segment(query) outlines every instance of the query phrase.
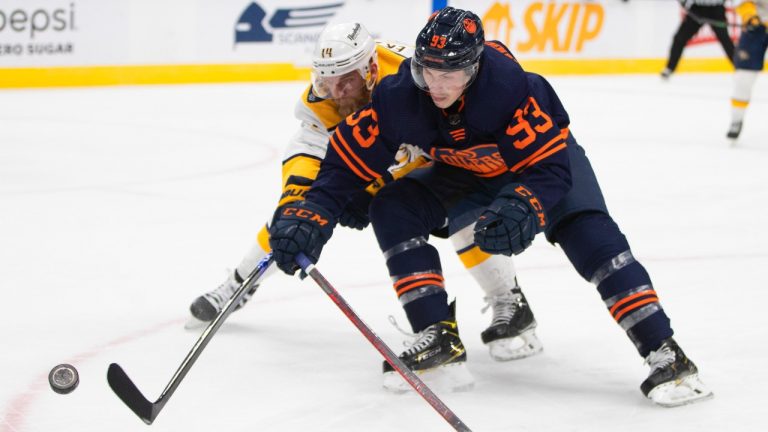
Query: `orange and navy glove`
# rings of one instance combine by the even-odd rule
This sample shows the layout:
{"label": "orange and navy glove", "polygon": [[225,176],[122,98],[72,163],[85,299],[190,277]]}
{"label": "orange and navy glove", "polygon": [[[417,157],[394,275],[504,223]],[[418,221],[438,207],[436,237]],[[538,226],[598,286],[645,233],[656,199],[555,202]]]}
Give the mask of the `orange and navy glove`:
{"label": "orange and navy glove", "polygon": [[522,252],[531,245],[535,235],[543,230],[546,224],[543,208],[533,193],[526,186],[519,184],[509,184],[502,189],[491,204],[479,218],[474,229],[474,242],[483,251],[491,254],[516,255]]}
{"label": "orange and navy glove", "polygon": [[307,201],[296,201],[279,207],[276,211],[269,229],[270,236],[269,243],[273,253],[273,258],[277,266],[287,274],[293,275],[300,267],[296,262],[296,256],[300,253],[304,253],[313,263],[317,262],[323,247],[332,235],[335,221],[331,213],[320,205]]}

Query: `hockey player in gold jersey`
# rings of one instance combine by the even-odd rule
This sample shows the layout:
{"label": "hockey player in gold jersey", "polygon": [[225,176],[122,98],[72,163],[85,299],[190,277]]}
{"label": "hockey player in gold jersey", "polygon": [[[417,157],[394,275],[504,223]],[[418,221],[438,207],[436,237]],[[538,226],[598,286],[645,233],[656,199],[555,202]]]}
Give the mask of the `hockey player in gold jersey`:
{"label": "hockey player in gold jersey", "polygon": [[[311,80],[295,107],[295,115],[301,125],[288,144],[282,165],[282,192],[278,206],[303,198],[316,178],[327,149],[330,135],[341,120],[369,102],[372,89],[384,77],[396,73],[401,62],[412,54],[412,48],[399,43],[375,41],[364,26],[358,23],[343,23],[329,26],[322,31],[313,51]],[[501,255],[490,255],[480,250],[474,243],[473,226],[469,226],[449,237],[463,264],[483,289],[487,303],[492,310],[491,326],[482,333],[483,342],[488,344],[491,355],[496,360],[510,360],[529,356],[541,351],[541,345],[535,334],[536,321],[518,284],[512,260]],[[268,229],[266,224],[259,232],[255,243],[228,277],[219,287],[198,297],[189,307],[193,317],[188,326],[213,320],[241,283],[270,250]],[[362,230],[367,224],[367,204],[373,194],[386,182],[401,177],[411,170],[428,162],[428,157],[414,147],[403,142],[397,154],[396,162],[385,176],[372,182],[367,189],[368,195],[353,197],[339,220],[342,225]],[[237,307],[242,307],[250,298],[258,286],[254,287]]]}
{"label": "hockey player in gold jersey", "polygon": [[764,69],[765,54],[768,47],[768,34],[766,30],[768,22],[768,0],[749,0],[741,2],[735,9],[741,19],[743,30],[739,39],[734,61],[736,69],[734,75],[731,103],[731,122],[727,136],[734,144],[741,132],[746,111],[750,101],[753,88],[759,74]]}

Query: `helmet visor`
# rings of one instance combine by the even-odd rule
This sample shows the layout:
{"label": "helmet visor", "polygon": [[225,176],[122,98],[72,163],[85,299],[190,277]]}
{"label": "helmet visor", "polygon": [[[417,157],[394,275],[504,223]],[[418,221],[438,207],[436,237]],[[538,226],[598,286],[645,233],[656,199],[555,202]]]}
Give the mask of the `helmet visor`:
{"label": "helmet visor", "polygon": [[452,92],[465,90],[473,81],[477,75],[478,67],[477,62],[465,67],[456,69],[451,69],[435,68],[433,64],[426,65],[414,57],[411,60],[411,73],[414,81],[419,88],[427,92],[436,91],[447,91]]}
{"label": "helmet visor", "polygon": [[363,74],[363,70],[354,70],[338,76],[321,75],[317,71],[313,70],[311,74],[312,90],[315,95],[324,99],[334,99],[355,98],[359,96],[368,85],[366,78]]}

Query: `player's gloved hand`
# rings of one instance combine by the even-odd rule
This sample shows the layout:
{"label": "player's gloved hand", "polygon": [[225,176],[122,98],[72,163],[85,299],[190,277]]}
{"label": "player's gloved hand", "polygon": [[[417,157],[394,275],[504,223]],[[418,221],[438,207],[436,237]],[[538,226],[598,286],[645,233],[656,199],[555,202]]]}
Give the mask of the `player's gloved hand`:
{"label": "player's gloved hand", "polygon": [[744,27],[746,31],[755,31],[760,30],[765,28],[762,21],[758,15],[754,15],[744,20]]}
{"label": "player's gloved hand", "polygon": [[521,184],[510,184],[502,189],[495,199],[478,220],[474,229],[474,240],[481,250],[492,254],[515,255],[520,253],[530,246],[536,234],[543,230],[546,223],[543,208],[531,191]]}
{"label": "player's gloved hand", "polygon": [[330,212],[321,206],[308,201],[294,201],[278,208],[275,213],[269,229],[270,236],[269,243],[273,253],[273,258],[277,266],[286,273],[292,275],[300,268],[296,261],[296,255],[301,252],[305,254],[310,261],[316,264],[324,245],[332,235],[335,222]]}
{"label": "player's gloved hand", "polygon": [[356,193],[353,197],[347,204],[340,216],[338,221],[340,225],[358,230],[362,230],[368,226],[370,222],[368,214],[368,208],[373,197],[368,193],[364,191],[361,191]]}

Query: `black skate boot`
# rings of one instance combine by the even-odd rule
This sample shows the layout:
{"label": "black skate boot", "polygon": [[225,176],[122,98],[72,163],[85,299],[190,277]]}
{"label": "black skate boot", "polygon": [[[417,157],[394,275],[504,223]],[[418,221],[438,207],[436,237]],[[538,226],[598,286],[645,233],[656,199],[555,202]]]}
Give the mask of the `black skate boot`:
{"label": "black skate boot", "polygon": [[727,138],[734,141],[738,138],[742,129],[743,123],[740,121],[735,121],[733,122],[732,122],[727,133]]}
{"label": "black skate boot", "polygon": [[[187,323],[186,328],[193,328],[211,321],[215,318],[239,287],[243,280],[236,271],[232,271],[226,280],[214,290],[204,294],[195,299],[190,306],[190,311],[193,317],[191,321]],[[245,295],[239,304],[235,306],[235,310],[239,310],[250,299],[257,289],[259,285],[254,285]]]}
{"label": "black skate boot", "polygon": [[[409,348],[398,357],[416,374],[431,387],[455,391],[470,390],[475,382],[465,366],[466,358],[466,351],[460,338],[455,317],[455,301],[450,304],[450,317],[446,320],[433,324],[417,334],[417,338]],[[383,386],[388,390],[398,392],[405,392],[411,387],[394,369],[386,360],[383,364],[384,381]]]}
{"label": "black skate boot", "polygon": [[542,350],[542,345],[535,334],[536,323],[533,313],[520,288],[516,283],[514,288],[497,295],[485,298],[488,304],[484,310],[491,306],[493,313],[491,325],[481,334],[482,342],[488,345],[491,357],[498,361],[505,361],[523,358],[536,354]]}
{"label": "black skate boot", "polygon": [[651,352],[646,359],[651,369],[650,374],[641,385],[642,393],[656,404],[667,407],[673,407],[699,401],[713,396],[712,392],[699,380],[697,368],[693,362],[689,360],[682,350],[672,338],[667,338],[657,350]]}

